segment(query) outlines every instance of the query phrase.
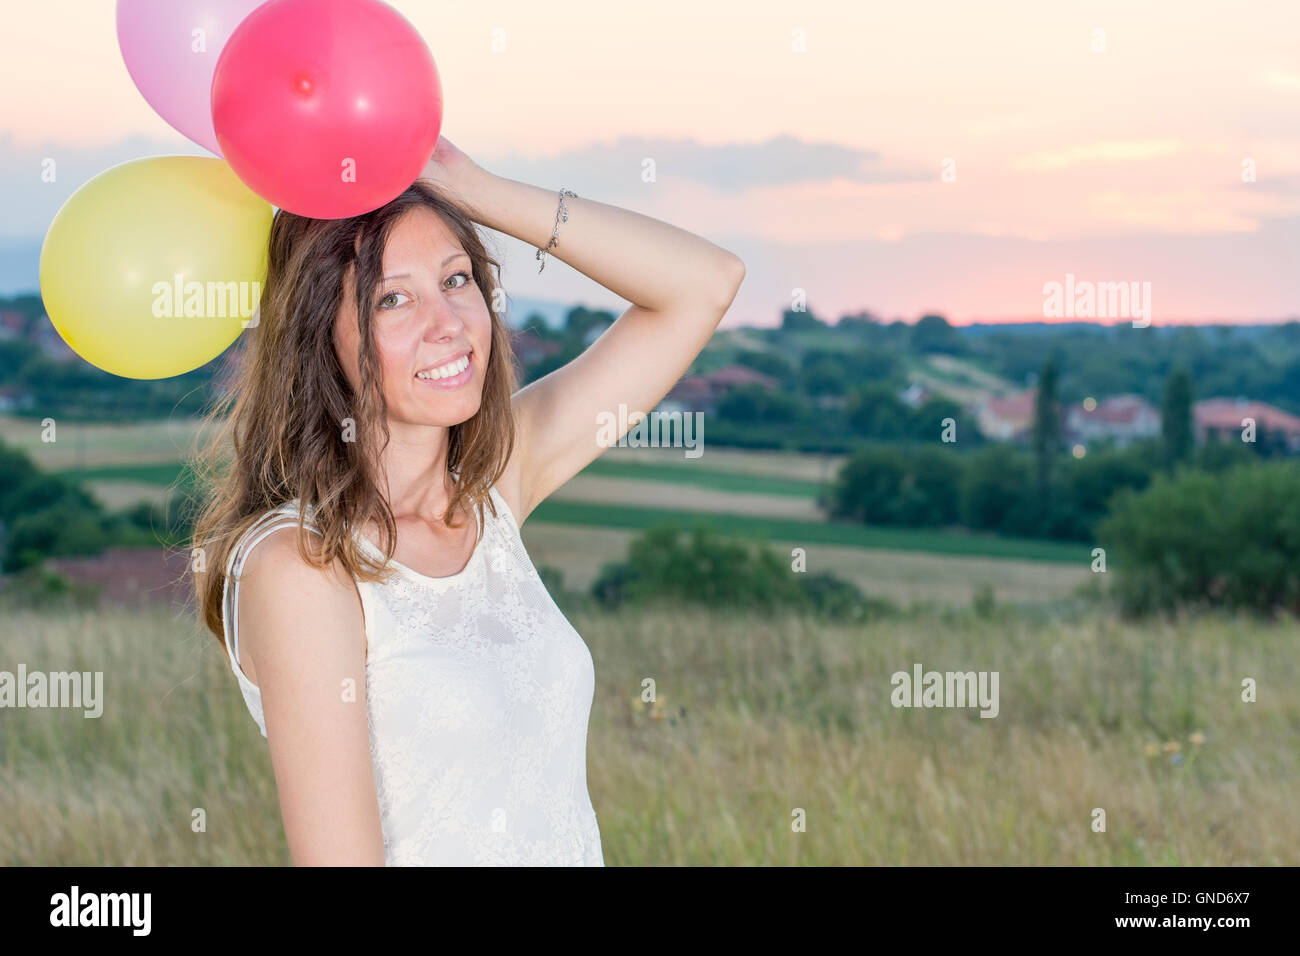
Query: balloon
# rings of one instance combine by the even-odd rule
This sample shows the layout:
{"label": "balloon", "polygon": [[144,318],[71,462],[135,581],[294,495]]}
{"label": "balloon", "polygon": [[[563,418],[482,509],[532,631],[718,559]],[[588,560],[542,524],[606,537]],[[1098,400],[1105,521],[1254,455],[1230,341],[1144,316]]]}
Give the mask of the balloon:
{"label": "balloon", "polygon": [[220,56],[213,77],[211,111],[220,148],[236,174],[256,193],[278,207],[303,216],[328,220],[359,215],[390,202],[420,176],[437,142],[442,120],[442,91],[434,60],[418,32],[401,14],[378,0],[271,0],[251,13],[237,28]]}
{"label": "balloon", "polygon": [[202,147],[221,155],[211,116],[211,89],[213,72],[222,49],[240,22],[264,0],[118,0],[116,17],[119,46],[132,81],[155,111],[171,126]]}
{"label": "balloon", "polygon": [[110,168],[78,188],[58,211],[47,232],[40,255],[39,286],[47,313],[63,340],[87,362],[118,376],[140,379],[165,378],[190,371],[214,359],[234,341],[246,325],[255,325],[266,268],[272,208],[247,188],[221,159],[164,155],[134,160]]}

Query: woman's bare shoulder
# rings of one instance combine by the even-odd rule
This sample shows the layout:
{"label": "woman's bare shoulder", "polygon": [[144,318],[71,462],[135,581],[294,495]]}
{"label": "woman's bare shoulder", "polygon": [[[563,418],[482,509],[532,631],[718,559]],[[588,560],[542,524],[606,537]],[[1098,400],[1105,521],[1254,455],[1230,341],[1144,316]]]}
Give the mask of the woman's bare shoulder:
{"label": "woman's bare shoulder", "polygon": [[365,652],[364,619],[358,590],[351,574],[337,559],[320,568],[311,565],[299,551],[297,526],[286,526],[270,532],[247,556],[240,579],[238,601],[240,662],[250,680],[258,684],[257,663],[284,656],[289,659],[306,651],[323,651],[322,644],[337,643],[342,653]]}

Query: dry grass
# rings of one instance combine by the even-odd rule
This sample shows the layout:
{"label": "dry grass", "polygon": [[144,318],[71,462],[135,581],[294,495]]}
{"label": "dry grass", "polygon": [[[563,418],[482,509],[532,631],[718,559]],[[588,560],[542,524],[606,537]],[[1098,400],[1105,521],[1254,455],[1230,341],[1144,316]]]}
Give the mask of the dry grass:
{"label": "dry grass", "polygon": [[[596,659],[597,688],[589,735],[589,781],[608,864],[1300,864],[1300,817],[1293,811],[1300,774],[1300,625],[1207,619],[1172,625],[1125,625],[1098,613],[1075,620],[982,619],[959,613],[902,619],[867,628],[668,608],[574,618]],[[7,613],[3,624],[4,668],[103,670],[107,703],[102,719],[56,710],[0,710],[0,860],[2,864],[279,864],[288,863],[269,758],[219,647],[181,612]],[[918,663],[936,670],[998,670],[1001,715],[984,720],[971,710],[892,708],[890,675]],[[632,704],[647,676],[656,680],[661,720]],[[1182,766],[1143,749],[1171,739],[1181,744]],[[1259,680],[1259,703],[1240,702],[1240,680]],[[1089,829],[1093,807],[1107,810],[1107,833]],[[791,832],[792,813],[806,812],[807,832]],[[193,809],[206,812],[206,832],[192,832]]]}
{"label": "dry grass", "polygon": [[83,486],[109,510],[119,510],[142,502],[163,505],[176,493],[172,487],[152,483],[136,481],[92,480],[82,481]]}
{"label": "dry grass", "polygon": [[192,452],[194,441],[200,430],[199,419],[185,416],[155,421],[130,422],[125,424],[66,422],[56,420],[55,442],[42,441],[42,427],[39,421],[0,415],[0,439],[29,455],[37,466],[46,471],[119,465],[169,463],[181,460]]}
{"label": "dry grass", "polygon": [[669,482],[579,474],[568,481],[550,496],[550,500],[560,500],[674,509],[693,512],[712,513],[718,512],[821,522],[825,516],[812,499],[783,495],[744,493],[698,487],[687,487]]}
{"label": "dry grass", "polygon": [[604,450],[600,457],[601,462],[640,463],[686,467],[706,467],[711,470],[819,482],[830,480],[848,457],[844,455],[825,455],[795,452],[752,450],[709,445],[707,429],[704,435],[703,453],[699,458],[687,459],[680,449],[669,449],[649,447],[615,446]]}

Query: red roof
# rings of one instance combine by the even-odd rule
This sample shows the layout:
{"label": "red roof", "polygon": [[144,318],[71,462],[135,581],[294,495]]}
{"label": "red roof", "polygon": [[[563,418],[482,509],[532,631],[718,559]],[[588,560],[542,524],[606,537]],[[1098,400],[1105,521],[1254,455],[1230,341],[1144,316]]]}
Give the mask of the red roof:
{"label": "red roof", "polygon": [[189,572],[190,553],[183,549],[113,547],[96,556],[61,557],[48,559],[46,565],[69,578],[100,587],[99,605],[122,605],[135,606],[148,603],[192,606],[194,601],[193,580]]}
{"label": "red roof", "polygon": [[705,404],[711,401],[713,390],[705,379],[700,376],[688,375],[679,380],[669,392],[666,398],[686,404]]}
{"label": "red roof", "polygon": [[1266,429],[1300,434],[1300,418],[1266,403],[1244,399],[1214,398],[1195,402],[1194,415],[1197,428],[1240,429],[1244,418],[1249,418]]}
{"label": "red roof", "polygon": [[710,373],[699,376],[715,388],[719,389],[741,385],[756,384],[771,389],[778,387],[780,383],[777,379],[754,370],[746,366],[737,364],[731,364],[720,368]]}
{"label": "red roof", "polygon": [[1019,420],[1033,417],[1035,413],[1036,395],[1036,390],[1031,389],[1006,396],[991,396],[986,400],[985,407],[992,414],[1000,418],[1008,420]]}
{"label": "red roof", "polygon": [[1136,395],[1123,395],[1103,398],[1091,412],[1080,404],[1073,407],[1072,411],[1090,424],[1094,422],[1119,425],[1133,425],[1141,415],[1154,414],[1155,409],[1146,399]]}

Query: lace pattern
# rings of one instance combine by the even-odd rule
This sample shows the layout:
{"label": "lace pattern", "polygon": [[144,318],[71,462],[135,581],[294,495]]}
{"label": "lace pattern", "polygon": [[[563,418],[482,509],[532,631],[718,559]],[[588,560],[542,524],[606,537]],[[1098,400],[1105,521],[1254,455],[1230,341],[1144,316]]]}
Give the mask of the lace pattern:
{"label": "lace pattern", "polygon": [[[387,582],[357,582],[365,616],[367,641],[366,694],[374,772],[388,865],[604,865],[599,831],[586,786],[586,738],[594,687],[594,664],[586,644],[552,600],[525,549],[514,516],[495,488],[490,490],[498,515],[485,509],[486,526],[467,565],[458,574],[440,578],[427,577],[395,561]],[[249,711],[265,736],[260,692],[238,666],[237,587],[227,589],[228,651]],[[267,515],[232,554],[230,567],[241,568],[248,551],[270,531],[297,523],[297,502],[289,502]],[[381,561],[378,546],[357,534],[362,548]]]}

